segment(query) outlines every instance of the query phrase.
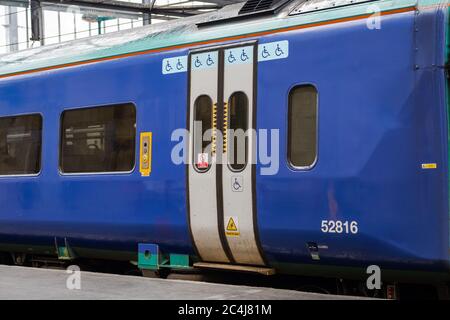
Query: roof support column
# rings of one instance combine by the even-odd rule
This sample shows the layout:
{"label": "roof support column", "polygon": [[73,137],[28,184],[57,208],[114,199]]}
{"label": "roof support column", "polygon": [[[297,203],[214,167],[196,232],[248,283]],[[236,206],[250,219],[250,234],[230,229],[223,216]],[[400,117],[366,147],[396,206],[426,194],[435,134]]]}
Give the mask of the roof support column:
{"label": "roof support column", "polygon": [[[143,25],[147,25],[151,24],[151,22],[152,16],[151,18],[151,13],[144,13],[143,16]],[[152,10],[154,6],[156,0],[142,0],[142,3],[145,4],[149,4],[151,8]]]}
{"label": "roof support column", "polygon": [[6,33],[6,37],[7,41],[5,42],[8,44],[9,52],[18,51],[19,46],[18,43],[18,29],[17,8],[15,7],[11,6],[7,7],[7,13],[5,16],[7,21],[5,26],[7,27],[5,31]]}
{"label": "roof support column", "polygon": [[30,40],[35,41],[40,41],[41,45],[44,45],[44,23],[43,18],[44,20],[43,11],[41,6],[41,2],[38,0],[30,0],[31,16],[31,29],[32,33],[31,38]]}

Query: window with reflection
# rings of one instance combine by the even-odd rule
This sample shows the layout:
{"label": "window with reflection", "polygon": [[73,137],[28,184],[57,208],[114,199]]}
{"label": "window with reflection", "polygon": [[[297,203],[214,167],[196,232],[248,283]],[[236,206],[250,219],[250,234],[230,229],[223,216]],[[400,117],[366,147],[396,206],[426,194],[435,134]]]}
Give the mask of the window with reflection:
{"label": "window with reflection", "polygon": [[246,135],[248,128],[249,120],[248,103],[248,99],[246,94],[242,92],[236,92],[230,97],[228,105],[228,125],[229,131],[227,139],[228,147],[228,160],[230,168],[234,171],[241,171],[246,167],[248,155],[248,140]]}
{"label": "window with reflection", "polygon": [[213,113],[213,103],[211,98],[205,94],[197,98],[194,105],[194,112],[193,145],[194,143],[193,161],[194,165],[198,171],[207,171],[211,165],[212,148],[212,135]]}
{"label": "window with reflection", "polygon": [[42,115],[23,115],[21,116],[4,117],[0,118],[0,175],[24,175],[39,174],[41,167],[42,128]]}
{"label": "window with reflection", "polygon": [[134,104],[119,104],[121,105],[106,106],[91,108],[68,110],[63,113],[61,121],[61,136],[60,167],[62,172],[67,173],[79,173],[128,172],[134,169],[135,161],[136,114],[136,112]]}
{"label": "window with reflection", "polygon": [[294,88],[290,93],[289,98],[289,111],[288,120],[289,124],[288,133],[288,157],[292,166],[301,169],[309,169],[315,164],[317,157],[317,146],[318,142],[317,125],[318,93],[315,87],[311,85],[303,85]]}

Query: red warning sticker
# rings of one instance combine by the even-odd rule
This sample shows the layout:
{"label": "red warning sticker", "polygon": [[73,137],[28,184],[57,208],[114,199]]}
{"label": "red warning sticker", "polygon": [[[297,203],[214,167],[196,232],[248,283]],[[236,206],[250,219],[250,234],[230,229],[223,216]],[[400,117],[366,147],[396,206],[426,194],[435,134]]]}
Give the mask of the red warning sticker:
{"label": "red warning sticker", "polygon": [[209,158],[207,153],[201,153],[199,154],[198,155],[197,164],[197,168],[201,169],[205,169],[209,167]]}

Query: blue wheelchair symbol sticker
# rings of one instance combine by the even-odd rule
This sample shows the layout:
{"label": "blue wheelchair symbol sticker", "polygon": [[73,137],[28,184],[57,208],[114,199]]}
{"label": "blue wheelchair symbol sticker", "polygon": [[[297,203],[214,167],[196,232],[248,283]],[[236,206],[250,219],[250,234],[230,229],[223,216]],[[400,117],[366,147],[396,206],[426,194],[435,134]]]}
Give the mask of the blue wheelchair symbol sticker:
{"label": "blue wheelchair symbol sticker", "polygon": [[237,61],[236,60],[236,59],[234,55],[233,56],[233,51],[230,50],[228,57],[228,62],[231,64]]}
{"label": "blue wheelchair symbol sticker", "polygon": [[210,54],[208,54],[208,57],[206,62],[208,66],[212,66],[214,64],[214,60],[212,59]]}
{"label": "blue wheelchair symbol sticker", "polygon": [[184,69],[184,66],[181,62],[179,58],[176,66],[177,70],[179,70],[179,71]]}
{"label": "blue wheelchair symbol sticker", "polygon": [[191,56],[191,60],[192,68],[197,69],[201,69],[214,68],[218,59],[218,52],[214,51],[210,51],[212,52],[200,53]]}
{"label": "blue wheelchair symbol sticker", "polygon": [[248,47],[239,47],[231,49],[226,50],[225,53],[225,59],[226,64],[245,64],[252,63],[253,59],[253,57],[254,47],[250,46],[246,46]]}
{"label": "blue wheelchair symbol sticker", "polygon": [[258,49],[259,53],[258,57],[259,61],[265,61],[281,59],[285,59],[289,57],[289,41],[285,40],[286,41],[273,42],[259,45]]}
{"label": "blue wheelchair symbol sticker", "polygon": [[250,59],[245,50],[244,48],[242,51],[241,57],[241,61],[245,62],[246,61]]}
{"label": "blue wheelchair symbol sticker", "polygon": [[168,58],[163,60],[162,65],[162,73],[165,74],[171,74],[185,72],[187,71],[186,65],[187,67],[187,56],[177,56],[179,57]]}
{"label": "blue wheelchair symbol sticker", "polygon": [[280,56],[284,55],[284,53],[282,49],[280,48],[280,44],[277,44],[277,47],[275,51],[276,56],[280,57]]}
{"label": "blue wheelchair symbol sticker", "polygon": [[198,56],[197,55],[195,62],[194,61],[194,66],[197,68],[199,68],[203,65]]}
{"label": "blue wheelchair symbol sticker", "polygon": [[270,58],[270,54],[267,49],[265,45],[263,48],[262,54],[261,54],[264,59],[268,58],[269,56]]}
{"label": "blue wheelchair symbol sticker", "polygon": [[167,60],[166,66],[165,68],[166,72],[169,72],[173,70],[172,66],[171,65],[169,60]]}

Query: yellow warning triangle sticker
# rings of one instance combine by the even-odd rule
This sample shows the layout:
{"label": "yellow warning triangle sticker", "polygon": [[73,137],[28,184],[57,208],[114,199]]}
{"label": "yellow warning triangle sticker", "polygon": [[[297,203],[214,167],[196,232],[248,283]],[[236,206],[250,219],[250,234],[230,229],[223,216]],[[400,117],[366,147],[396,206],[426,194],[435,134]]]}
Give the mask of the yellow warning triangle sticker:
{"label": "yellow warning triangle sticker", "polygon": [[227,231],[238,231],[237,227],[232,217],[230,217],[230,218],[227,225]]}

